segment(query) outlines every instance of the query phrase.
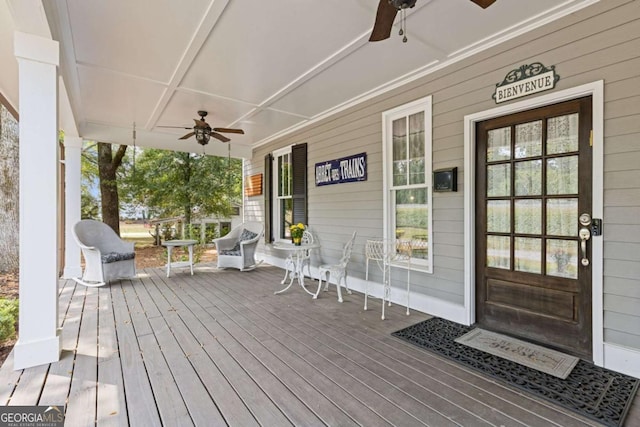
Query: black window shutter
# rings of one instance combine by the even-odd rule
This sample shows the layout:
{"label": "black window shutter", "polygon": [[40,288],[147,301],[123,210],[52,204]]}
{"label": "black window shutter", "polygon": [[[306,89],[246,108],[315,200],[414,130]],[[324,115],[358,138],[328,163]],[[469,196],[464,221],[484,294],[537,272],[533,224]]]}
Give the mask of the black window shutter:
{"label": "black window shutter", "polygon": [[292,145],[292,175],[293,181],[292,186],[293,220],[294,224],[300,223],[307,224],[307,143]]}
{"label": "black window shutter", "polygon": [[273,240],[272,212],[273,206],[272,193],[273,195],[273,177],[272,173],[273,157],[271,153],[269,153],[265,156],[264,173],[264,208],[265,228],[265,232],[264,234],[266,243],[271,243]]}

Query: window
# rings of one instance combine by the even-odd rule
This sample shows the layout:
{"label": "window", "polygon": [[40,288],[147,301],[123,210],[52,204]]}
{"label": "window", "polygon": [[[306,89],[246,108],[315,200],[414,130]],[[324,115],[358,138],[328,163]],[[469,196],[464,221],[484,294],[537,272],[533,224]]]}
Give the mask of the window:
{"label": "window", "polygon": [[274,211],[273,218],[274,232],[273,234],[276,240],[281,239],[290,238],[289,226],[292,224],[293,216],[292,177],[292,170],[291,147],[274,152],[274,187],[275,192],[274,197]]}
{"label": "window", "polygon": [[294,223],[307,223],[307,144],[303,143],[277,150],[267,156],[265,160],[265,173],[270,190],[265,192],[265,206],[267,220],[265,227],[265,237],[267,242],[282,239],[290,239],[290,225]]}
{"label": "window", "polygon": [[411,267],[431,272],[432,264],[432,229],[431,200],[432,194],[431,181],[432,177],[431,154],[431,97],[427,97],[383,113],[383,124],[384,212],[384,234],[387,239],[397,239],[410,241],[412,249]]}

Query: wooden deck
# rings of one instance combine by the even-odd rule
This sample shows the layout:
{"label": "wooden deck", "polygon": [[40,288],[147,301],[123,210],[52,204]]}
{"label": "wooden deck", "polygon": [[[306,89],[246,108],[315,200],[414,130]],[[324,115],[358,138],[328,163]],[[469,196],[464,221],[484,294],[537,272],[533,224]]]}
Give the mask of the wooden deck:
{"label": "wooden deck", "polygon": [[[374,299],[365,313],[362,294],[346,295],[344,304],[337,303],[334,287],[315,302],[296,285],[277,297],[273,292],[281,288],[282,269],[264,265],[253,272],[223,271],[200,265],[193,276],[177,271],[168,280],[161,269],[145,269],[137,279],[99,288],[87,288],[70,281],[63,282],[60,301],[64,351],[58,363],[13,372],[11,355],[0,371],[0,403],[12,405],[66,405],[66,426],[112,425],[230,426],[312,426],[321,425],[344,426],[422,426],[583,426],[596,424],[561,408],[502,385],[390,336],[390,332],[427,318],[417,311],[406,317],[403,307],[392,306],[385,321],[380,321],[380,302]],[[637,396],[626,426],[640,425],[640,401]]]}

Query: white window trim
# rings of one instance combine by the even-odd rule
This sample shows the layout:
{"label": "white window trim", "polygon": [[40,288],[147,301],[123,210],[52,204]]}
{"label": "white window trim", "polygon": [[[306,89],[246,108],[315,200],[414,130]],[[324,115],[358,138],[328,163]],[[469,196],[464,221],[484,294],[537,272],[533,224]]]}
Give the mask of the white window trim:
{"label": "white window trim", "polygon": [[282,233],[281,227],[282,221],[280,209],[280,199],[278,195],[280,173],[280,169],[278,166],[278,158],[283,155],[287,154],[291,155],[292,151],[292,145],[273,151],[272,153],[273,159],[272,167],[273,175],[273,180],[272,197],[273,201],[272,208],[272,233],[274,242],[289,241],[280,237]]}
{"label": "white window trim", "polygon": [[393,120],[423,111],[425,120],[425,184],[427,188],[428,219],[427,223],[428,231],[428,260],[421,260],[411,259],[411,270],[433,273],[433,244],[432,181],[432,95],[408,103],[382,113],[383,157],[383,236],[388,239],[395,239],[395,229],[392,223],[394,219],[390,197],[393,168],[389,166],[392,158],[392,144]]}

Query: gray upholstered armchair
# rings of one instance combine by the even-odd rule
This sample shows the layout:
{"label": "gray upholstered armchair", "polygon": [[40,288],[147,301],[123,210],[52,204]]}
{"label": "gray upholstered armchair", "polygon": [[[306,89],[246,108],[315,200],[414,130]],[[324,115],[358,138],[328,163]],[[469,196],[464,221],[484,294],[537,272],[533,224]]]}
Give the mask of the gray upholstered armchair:
{"label": "gray upholstered armchair", "polygon": [[264,227],[262,223],[253,221],[249,221],[232,229],[226,236],[212,240],[216,246],[218,258],[217,268],[236,268],[242,271],[248,271],[253,269],[259,265],[255,258],[255,254],[258,243],[264,232]]}
{"label": "gray upholstered armchair", "polygon": [[86,286],[100,286],[110,281],[125,278],[131,278],[136,276],[134,243],[122,240],[109,226],[101,222],[93,220],[82,220],[74,225],[72,233],[77,243],[80,247],[85,261],[85,266],[82,279],[73,279]]}

